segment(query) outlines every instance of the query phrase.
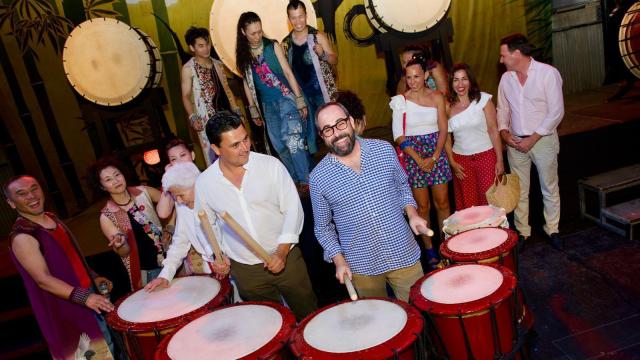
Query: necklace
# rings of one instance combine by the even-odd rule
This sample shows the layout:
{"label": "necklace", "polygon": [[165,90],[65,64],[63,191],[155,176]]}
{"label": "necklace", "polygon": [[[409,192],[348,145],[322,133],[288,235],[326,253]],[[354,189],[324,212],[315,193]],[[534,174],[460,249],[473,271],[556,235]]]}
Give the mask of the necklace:
{"label": "necklace", "polygon": [[116,200],[112,198],[112,200],[116,205],[121,206],[126,206],[130,204],[132,200],[132,198],[130,194],[127,189],[128,201],[125,203],[119,203],[115,201]]}
{"label": "necklace", "polygon": [[254,47],[250,45],[251,51],[257,53],[261,52],[263,48],[263,46],[264,46],[262,42],[256,47]]}

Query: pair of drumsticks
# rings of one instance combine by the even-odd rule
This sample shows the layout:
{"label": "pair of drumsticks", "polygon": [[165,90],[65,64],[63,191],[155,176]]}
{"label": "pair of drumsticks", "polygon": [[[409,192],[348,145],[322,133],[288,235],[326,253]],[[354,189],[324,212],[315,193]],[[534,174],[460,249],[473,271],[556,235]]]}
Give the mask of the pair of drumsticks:
{"label": "pair of drumsticks", "polygon": [[[271,261],[271,257],[261,245],[257,243],[247,231],[227,212],[222,212],[220,215],[224,222],[236,232],[252,251],[256,253],[265,263],[269,263]],[[221,250],[210,223],[207,215],[205,211],[202,210],[198,212],[198,216],[202,225],[208,240],[213,250],[215,257],[215,262],[219,265],[223,265],[223,262]],[[351,300],[354,301],[359,298],[351,280],[348,276],[344,276],[343,279]],[[419,232],[429,236],[433,236],[433,231],[427,228]]]}

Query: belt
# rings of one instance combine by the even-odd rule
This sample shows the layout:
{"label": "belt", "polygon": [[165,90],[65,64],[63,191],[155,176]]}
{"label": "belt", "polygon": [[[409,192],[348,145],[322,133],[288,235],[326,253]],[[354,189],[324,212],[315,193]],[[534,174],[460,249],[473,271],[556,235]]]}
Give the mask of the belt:
{"label": "belt", "polygon": [[517,137],[522,138],[527,138],[531,136],[532,135],[516,135]]}

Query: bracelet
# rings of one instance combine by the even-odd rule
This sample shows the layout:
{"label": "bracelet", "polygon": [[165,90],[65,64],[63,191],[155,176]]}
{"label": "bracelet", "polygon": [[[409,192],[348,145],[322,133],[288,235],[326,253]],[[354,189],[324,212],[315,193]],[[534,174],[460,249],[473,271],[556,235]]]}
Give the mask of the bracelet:
{"label": "bracelet", "polygon": [[248,107],[249,112],[252,119],[260,118],[260,115],[257,106],[253,105],[252,105]]}
{"label": "bracelet", "polygon": [[307,107],[303,96],[301,95],[302,96],[297,96],[295,100],[296,102],[296,108],[299,110],[301,110]]}
{"label": "bracelet", "polygon": [[78,287],[74,287],[72,291],[69,296],[69,300],[74,303],[82,306],[86,305],[86,303],[90,295],[91,294],[89,290],[84,288]]}
{"label": "bracelet", "polygon": [[412,146],[412,142],[410,140],[406,139],[404,141],[399,144],[400,149],[403,150],[408,147]]}
{"label": "bracelet", "polygon": [[175,231],[175,226],[171,224],[167,224],[163,229],[163,232],[170,233],[168,234],[174,235]]}
{"label": "bracelet", "polygon": [[326,52],[327,51],[323,51],[323,53],[319,58],[324,61],[326,62],[328,60],[328,56]]}
{"label": "bracelet", "polygon": [[193,114],[189,115],[189,119],[191,123],[192,123],[199,119],[199,116],[195,113],[191,113]]}
{"label": "bracelet", "polygon": [[436,162],[437,164],[438,159],[435,155],[433,157],[432,155],[432,159],[435,165]]}

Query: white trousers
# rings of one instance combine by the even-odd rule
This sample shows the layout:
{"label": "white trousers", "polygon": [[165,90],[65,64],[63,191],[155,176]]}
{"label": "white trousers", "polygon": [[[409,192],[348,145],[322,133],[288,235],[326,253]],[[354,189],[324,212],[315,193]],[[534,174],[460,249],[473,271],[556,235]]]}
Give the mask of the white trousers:
{"label": "white trousers", "polygon": [[512,172],[517,174],[520,182],[520,199],[517,207],[514,212],[515,226],[522,236],[527,237],[531,235],[531,228],[529,224],[529,203],[531,162],[535,164],[539,177],[543,199],[545,224],[543,229],[549,235],[558,232],[560,216],[560,199],[558,179],[558,167],[559,139],[557,133],[542,137],[526,155],[511,147],[507,147],[507,157]]}

